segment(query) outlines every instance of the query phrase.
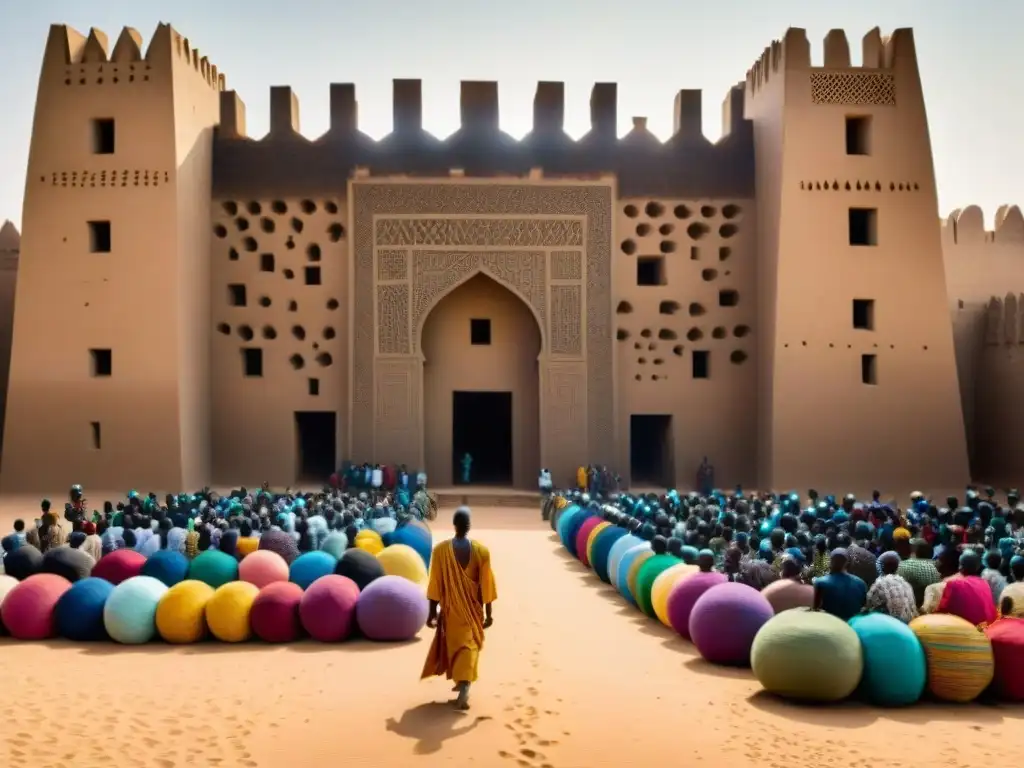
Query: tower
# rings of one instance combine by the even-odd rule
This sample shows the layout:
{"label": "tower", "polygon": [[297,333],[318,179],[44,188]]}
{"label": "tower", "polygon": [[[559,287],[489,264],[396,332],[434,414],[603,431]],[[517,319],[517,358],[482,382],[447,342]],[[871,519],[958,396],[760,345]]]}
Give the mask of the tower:
{"label": "tower", "polygon": [[759,479],[761,487],[802,488],[809,482],[840,491],[961,488],[970,479],[937,217],[937,198],[929,134],[912,32],[904,28],[883,39],[876,27],[863,38],[863,67],[852,67],[845,32],[833,29],[824,40],[824,66],[812,67],[805,31],[793,28],[768,48],[747,75],[745,111],[754,124],[757,172],[759,260]]}
{"label": "tower", "polygon": [[3,486],[6,491],[51,491],[78,482],[102,491],[136,486],[174,490],[206,483],[209,469],[209,222],[213,134],[224,80],[213,65],[168,25],[160,24],[143,56],[142,37],[126,27],[110,50],[106,34],[93,28],[87,37],[64,25],[51,26],[40,75],[27,175],[4,444]]}

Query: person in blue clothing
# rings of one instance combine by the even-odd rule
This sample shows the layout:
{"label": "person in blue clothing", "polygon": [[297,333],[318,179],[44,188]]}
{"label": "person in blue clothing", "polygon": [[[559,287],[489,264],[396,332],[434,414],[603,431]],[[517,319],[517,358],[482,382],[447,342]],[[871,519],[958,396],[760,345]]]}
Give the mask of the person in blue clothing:
{"label": "person in blue clothing", "polygon": [[463,484],[469,484],[471,478],[472,456],[467,452],[465,452],[461,460],[462,480]]}
{"label": "person in blue clothing", "polygon": [[860,613],[865,604],[867,593],[867,586],[862,579],[847,572],[848,560],[847,552],[842,548],[832,551],[830,559],[830,571],[828,575],[816,578],[814,582],[814,609],[827,612],[845,621]]}

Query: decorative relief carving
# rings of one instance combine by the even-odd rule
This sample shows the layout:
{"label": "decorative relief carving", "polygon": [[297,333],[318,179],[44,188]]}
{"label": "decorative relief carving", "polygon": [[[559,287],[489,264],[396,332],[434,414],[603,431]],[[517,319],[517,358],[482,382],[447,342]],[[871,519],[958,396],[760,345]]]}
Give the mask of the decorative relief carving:
{"label": "decorative relief carving", "polygon": [[896,106],[894,75],[886,72],[811,72],[812,103],[818,104]]}
{"label": "decorative relief carving", "polygon": [[571,458],[593,450],[593,436],[588,437],[589,401],[593,395],[588,395],[587,367],[584,362],[569,364],[552,364],[547,373],[542,417],[546,455],[545,460],[550,465],[553,472],[560,476],[571,473],[579,461]]}
{"label": "decorative relief carving", "polygon": [[426,314],[437,298],[475,271],[480,270],[491,275],[500,282],[512,287],[535,309],[543,324],[546,318],[545,295],[545,254],[541,251],[500,251],[492,252],[470,251],[419,251],[414,253],[413,276],[412,325],[416,339]]}
{"label": "decorative relief carving", "polygon": [[409,354],[409,289],[407,284],[392,283],[377,286],[377,314],[379,354]]}
{"label": "decorative relief carving", "polygon": [[577,281],[582,279],[582,255],[580,251],[551,251],[551,279],[556,280]]}
{"label": "decorative relief carving", "polygon": [[377,250],[377,281],[403,281],[408,279],[408,252],[404,250]]}
{"label": "decorative relief carving", "polygon": [[555,285],[551,287],[550,342],[551,354],[580,355],[583,347],[581,329],[582,290],[580,285]]}
{"label": "decorative relief carving", "polygon": [[410,379],[408,370],[401,366],[391,366],[383,365],[377,373],[376,417],[380,426],[385,429],[403,429],[413,415],[412,411]]}
{"label": "decorative relief carving", "polygon": [[539,247],[583,245],[583,223],[577,219],[497,218],[431,218],[379,219],[376,224],[375,239],[376,246],[415,245],[424,246],[441,245],[446,246]]}
{"label": "decorative relief carving", "polygon": [[[380,460],[393,460],[383,453],[384,442],[375,439],[374,372],[376,350],[373,329],[375,221],[389,221],[387,215],[416,214],[416,220],[448,215],[508,217],[500,221],[523,220],[528,231],[551,232],[550,218],[529,219],[556,215],[578,219],[564,228],[571,242],[543,241],[548,235],[535,235],[539,247],[570,248],[586,244],[586,305],[585,362],[574,363],[585,397],[574,405],[584,428],[560,439],[582,441],[581,445],[567,446],[575,462],[585,454],[590,462],[614,464],[614,393],[611,285],[612,188],[604,183],[557,184],[529,183],[417,183],[366,180],[353,182],[353,319],[351,427],[351,455],[366,455],[376,451]],[[394,229],[408,233],[390,236],[412,238],[412,230]],[[385,442],[398,448],[395,432]],[[545,442],[545,450],[558,450],[554,443]],[[499,272],[505,267],[498,263],[491,266]],[[417,430],[412,440],[423,439]],[[502,245],[488,242],[497,251]],[[531,242],[520,238],[516,245]],[[524,296],[532,295],[530,290],[522,290]],[[548,413],[558,412],[553,404]]]}

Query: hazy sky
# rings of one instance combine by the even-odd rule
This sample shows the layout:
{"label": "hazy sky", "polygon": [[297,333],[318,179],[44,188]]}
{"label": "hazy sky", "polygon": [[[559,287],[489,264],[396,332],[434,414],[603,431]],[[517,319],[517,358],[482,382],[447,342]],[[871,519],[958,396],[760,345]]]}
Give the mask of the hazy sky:
{"label": "hazy sky", "polygon": [[628,131],[632,116],[648,116],[650,129],[663,139],[670,135],[672,100],[678,88],[703,88],[705,133],[714,140],[720,134],[720,105],[729,87],[740,79],[767,44],[791,26],[806,27],[812,46],[812,63],[821,64],[823,37],[830,28],[846,29],[855,63],[859,63],[861,35],[877,24],[885,35],[897,27],[914,27],[930,121],[942,213],[974,202],[982,206],[990,226],[997,206],[1005,202],[1024,203],[1024,143],[1021,138],[1024,92],[1020,62],[1024,9],[1022,0],[714,0],[645,0],[641,3],[606,0],[241,0],[105,0],[100,4],[79,0],[1,1],[0,54],[6,63],[0,82],[0,147],[0,217],[19,222],[38,73],[49,23],[67,23],[86,34],[91,25],[106,31],[112,45],[123,25],[137,27],[147,43],[158,21],[168,21],[216,64],[246,103],[249,135],[260,136],[267,131],[269,86],[288,83],[299,96],[302,132],[314,138],[328,128],[328,84],[332,82],[356,82],[361,129],[377,138],[391,128],[391,79],[416,77],[423,81],[425,127],[443,138],[458,128],[458,81],[468,79],[499,80],[502,128],[517,137],[529,131],[536,80],[562,80],[567,84],[567,131],[576,137],[588,130],[588,94],[594,81],[618,82],[620,133]]}

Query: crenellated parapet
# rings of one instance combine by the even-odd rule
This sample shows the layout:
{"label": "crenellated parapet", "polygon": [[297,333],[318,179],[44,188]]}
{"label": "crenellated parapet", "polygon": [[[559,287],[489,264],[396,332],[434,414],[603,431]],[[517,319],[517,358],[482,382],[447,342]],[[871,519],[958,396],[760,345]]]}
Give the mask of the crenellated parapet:
{"label": "crenellated parapet", "polygon": [[895,91],[892,71],[902,64],[918,66],[912,29],[906,28],[896,29],[890,36],[882,36],[877,26],[862,37],[862,66],[852,67],[849,41],[844,30],[832,29],[824,38],[824,60],[818,67],[811,61],[810,48],[805,29],[789,28],[781,40],[772,41],[747,73],[746,88],[748,96],[753,97],[785,71],[806,71],[811,78],[812,102],[822,104],[857,104],[895,106]]}
{"label": "crenellated parapet", "polygon": [[996,212],[994,229],[986,230],[983,210],[978,205],[970,205],[964,208],[952,211],[941,223],[944,243],[955,246],[969,246],[986,244],[1016,246],[1024,246],[1024,216],[1017,205],[1001,205]]}
{"label": "crenellated parapet", "polygon": [[330,129],[313,140],[301,134],[298,98],[288,85],[271,88],[269,133],[259,140],[246,136],[244,103],[233,90],[221,93],[221,118],[215,148],[215,195],[226,197],[257,192],[307,194],[337,190],[338,178],[346,178],[354,168],[366,168],[374,175],[446,175],[455,169],[467,176],[525,175],[536,169],[553,176],[616,174],[622,196],[752,198],[754,181],[752,125],[744,117],[742,84],[729,90],[723,106],[723,136],[713,143],[703,135],[701,90],[679,90],[673,104],[674,135],[663,143],[648,130],[645,117],[634,117],[632,130],[620,139],[617,135],[618,111],[616,83],[595,83],[590,98],[591,130],[577,142],[565,133],[565,88],[562,82],[539,82],[533,104],[533,130],[520,141],[501,131],[497,82],[462,81],[460,91],[460,129],[443,141],[424,131],[421,81],[404,79],[393,81],[393,132],[376,142],[359,130],[356,90],[352,83],[330,85]]}
{"label": "crenellated parapet", "polygon": [[0,227],[0,269],[7,271],[17,269],[18,260],[20,252],[20,243],[21,239],[20,234],[17,228],[10,220],[6,220]]}
{"label": "crenellated parapet", "polygon": [[157,27],[148,47],[144,49],[142,35],[133,28],[124,26],[111,49],[107,33],[92,27],[87,36],[66,25],[51,25],[44,55],[43,65],[44,79],[49,72],[62,77],[65,86],[86,85],[110,85],[148,81],[153,71],[165,70],[167,62],[176,60],[195,71],[197,77],[216,90],[225,90],[225,77],[213,63],[168,24],[161,23]]}

